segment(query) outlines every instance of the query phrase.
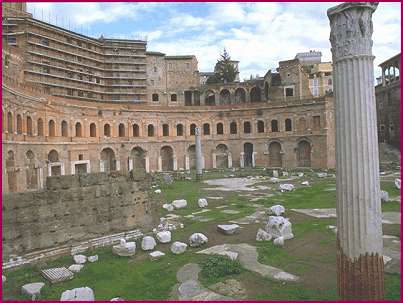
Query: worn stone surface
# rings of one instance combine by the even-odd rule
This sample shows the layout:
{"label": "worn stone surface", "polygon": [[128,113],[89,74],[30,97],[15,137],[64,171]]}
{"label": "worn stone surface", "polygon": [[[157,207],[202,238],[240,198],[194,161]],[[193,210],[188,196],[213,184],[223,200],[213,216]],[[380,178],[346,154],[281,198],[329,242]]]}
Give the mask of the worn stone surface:
{"label": "worn stone surface", "polygon": [[[3,257],[13,254],[19,255],[29,252],[64,245],[68,245],[99,237],[140,227],[151,227],[153,210],[147,193],[143,188],[148,181],[134,181],[125,175],[111,176],[105,173],[93,173],[90,177],[82,175],[66,176],[57,176],[48,178],[48,189],[37,192],[15,193],[7,195],[3,200]],[[65,178],[71,180],[65,184]]]}
{"label": "worn stone surface", "polygon": [[149,236],[145,236],[142,240],[141,245],[142,249],[146,251],[149,250],[153,250],[157,244],[154,238],[155,237]]}
{"label": "worn stone surface", "polygon": [[149,255],[151,260],[156,260],[162,258],[164,255],[165,257],[165,253],[164,253],[160,251],[156,251],[149,253]]}
{"label": "worn stone surface", "polygon": [[169,231],[160,231],[162,232],[158,232],[156,235],[157,240],[161,243],[169,243],[171,240],[171,232]]}
{"label": "worn stone surface", "polygon": [[260,228],[259,229],[257,232],[256,237],[256,241],[270,241],[272,239],[272,235],[267,232],[264,230]]}
{"label": "worn stone surface", "polygon": [[242,299],[246,298],[246,289],[242,287],[242,284],[237,280],[233,279],[229,279],[222,282],[219,282],[210,286],[209,288],[214,291],[218,293],[228,297],[232,297],[238,299]]}
{"label": "worn stone surface", "polygon": [[176,209],[185,208],[187,205],[187,201],[184,199],[177,199],[179,200],[175,200],[171,203],[174,208]]}
{"label": "worn stone surface", "polygon": [[94,301],[95,299],[94,293],[92,289],[88,287],[82,287],[78,288],[75,288],[71,290],[67,290],[63,292],[61,296],[60,301]]}
{"label": "worn stone surface", "polygon": [[37,282],[35,283],[31,283],[23,285],[21,289],[22,294],[30,296],[33,299],[37,298],[40,294],[42,288],[44,287],[45,283],[41,282]]}
{"label": "worn stone surface", "polygon": [[240,226],[236,224],[220,224],[222,225],[217,225],[217,230],[221,233],[225,234],[226,235],[232,235],[236,233],[239,233],[240,229]]}
{"label": "worn stone surface", "polygon": [[168,211],[174,211],[174,206],[171,204],[166,204],[168,203],[164,204],[163,205],[162,207]]}
{"label": "worn stone surface", "polygon": [[60,268],[55,268],[45,269],[41,271],[42,275],[48,280],[52,283],[56,283],[66,281],[72,279],[74,276],[74,274],[66,268],[64,267],[58,267]]}
{"label": "worn stone surface", "polygon": [[189,238],[189,245],[192,247],[198,247],[202,245],[207,243],[208,241],[208,239],[204,234],[200,233],[193,233]]}
{"label": "worn stone surface", "polygon": [[114,245],[112,248],[112,252],[117,255],[122,256],[131,256],[135,255],[136,249],[136,243],[134,242],[124,242],[117,245]]}
{"label": "worn stone surface", "polygon": [[74,255],[73,258],[75,263],[78,264],[82,264],[86,263],[87,259],[88,258],[84,255]]}
{"label": "worn stone surface", "polygon": [[203,198],[199,198],[201,199],[198,199],[198,205],[200,208],[204,208],[208,206],[208,204],[207,199]]}
{"label": "worn stone surface", "polygon": [[185,252],[187,248],[187,244],[182,242],[176,241],[173,243],[172,244],[170,249],[172,253],[177,254],[181,254]]}
{"label": "worn stone surface", "polygon": [[70,266],[69,265],[68,270],[69,270],[74,273],[77,273],[81,271],[81,269],[85,266],[81,264],[74,264]]}
{"label": "worn stone surface", "polygon": [[92,255],[94,256],[90,256],[87,258],[88,262],[94,263],[94,262],[98,261],[98,255]]}
{"label": "worn stone surface", "polygon": [[275,205],[271,206],[268,210],[268,214],[271,215],[279,216],[283,214],[285,212],[285,208],[281,205]]}
{"label": "worn stone surface", "polygon": [[292,226],[291,222],[287,219],[281,216],[270,216],[265,228],[266,232],[267,232],[275,239],[281,237],[285,240],[292,239],[294,236],[292,232]]}
{"label": "worn stone surface", "polygon": [[285,184],[280,184],[279,187],[279,189],[281,192],[290,191],[294,190],[294,186],[295,185],[291,184],[283,183]]}

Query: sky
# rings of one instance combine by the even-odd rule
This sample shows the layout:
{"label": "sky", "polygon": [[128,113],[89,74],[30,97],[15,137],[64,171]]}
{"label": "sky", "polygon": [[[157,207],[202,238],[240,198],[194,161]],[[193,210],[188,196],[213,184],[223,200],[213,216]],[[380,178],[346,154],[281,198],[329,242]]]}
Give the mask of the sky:
{"label": "sky", "polygon": [[[225,47],[233,60],[239,60],[240,77],[243,79],[258,75],[262,76],[270,69],[275,70],[281,60],[293,59],[297,53],[311,50],[322,51],[322,61],[331,61],[329,36],[330,28],[326,12],[328,8],[338,4],[334,2],[310,3],[275,2],[267,3],[232,2],[222,3],[194,3],[190,2],[164,3],[151,2],[147,3],[122,2],[108,3],[97,2],[65,3],[28,3],[28,11],[34,14],[35,18],[97,38],[101,36],[112,38],[147,39],[147,50],[163,52],[168,55],[196,55],[201,72],[212,71],[219,56]],[[400,3],[380,3],[373,16],[374,31],[373,38],[373,53],[375,57],[375,76],[381,74],[378,64],[400,52],[401,34],[401,14]]]}

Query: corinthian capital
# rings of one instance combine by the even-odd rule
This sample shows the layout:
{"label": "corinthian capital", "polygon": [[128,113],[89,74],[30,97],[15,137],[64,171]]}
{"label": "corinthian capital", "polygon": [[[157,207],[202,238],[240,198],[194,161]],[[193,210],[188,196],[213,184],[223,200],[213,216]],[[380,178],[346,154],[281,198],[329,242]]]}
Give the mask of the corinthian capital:
{"label": "corinthian capital", "polygon": [[373,30],[372,19],[372,15],[378,6],[378,2],[352,2],[348,3],[344,3],[334,7],[330,8],[327,12],[330,22],[331,31],[330,36],[330,40],[332,48],[333,62],[352,56],[367,55],[372,57],[372,36]]}

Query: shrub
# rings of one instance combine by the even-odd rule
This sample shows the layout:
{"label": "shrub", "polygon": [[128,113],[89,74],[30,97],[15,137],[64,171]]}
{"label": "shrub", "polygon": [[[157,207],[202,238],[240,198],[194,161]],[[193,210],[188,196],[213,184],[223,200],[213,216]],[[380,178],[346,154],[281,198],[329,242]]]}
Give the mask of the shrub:
{"label": "shrub", "polygon": [[201,274],[203,278],[208,280],[213,279],[217,279],[226,276],[235,274],[239,274],[242,270],[240,262],[236,260],[233,260],[226,256],[214,255],[216,256],[210,256],[200,262],[201,268]]}

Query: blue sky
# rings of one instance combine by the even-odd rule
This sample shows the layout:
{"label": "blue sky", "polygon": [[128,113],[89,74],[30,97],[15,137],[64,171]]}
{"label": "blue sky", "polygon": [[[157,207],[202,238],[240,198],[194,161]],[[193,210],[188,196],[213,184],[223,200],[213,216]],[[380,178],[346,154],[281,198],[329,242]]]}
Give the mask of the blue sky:
{"label": "blue sky", "polygon": [[[114,38],[147,38],[149,51],[158,51],[171,55],[193,54],[197,56],[200,71],[211,71],[220,53],[225,47],[233,59],[240,61],[241,80],[255,74],[263,75],[270,69],[276,68],[278,61],[290,59],[298,52],[317,50],[322,52],[324,61],[330,61],[329,25],[326,10],[337,3],[198,3],[139,3],[129,2],[107,3],[96,2],[70,3],[28,3],[28,9],[37,18],[88,35],[96,37],[102,36]],[[375,65],[400,52],[401,35],[400,22],[400,3],[395,3],[380,3],[373,17],[374,25],[374,45]],[[380,72],[376,66],[376,75]]]}

